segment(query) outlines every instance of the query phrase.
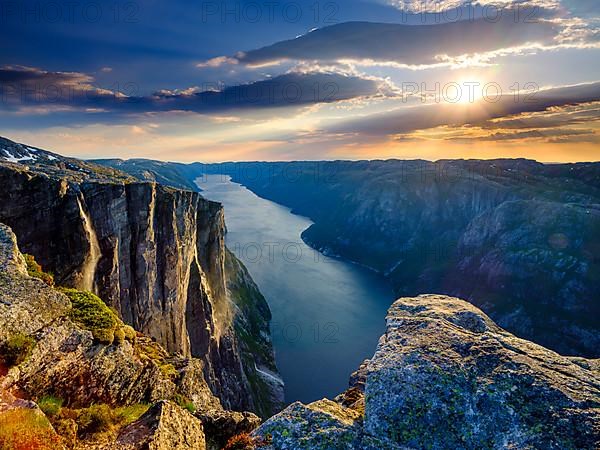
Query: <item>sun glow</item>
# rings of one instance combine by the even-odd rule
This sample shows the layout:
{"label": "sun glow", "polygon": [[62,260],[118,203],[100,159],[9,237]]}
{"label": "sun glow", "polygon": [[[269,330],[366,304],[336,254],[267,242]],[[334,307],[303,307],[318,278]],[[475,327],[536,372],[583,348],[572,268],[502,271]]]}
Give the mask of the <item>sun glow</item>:
{"label": "sun glow", "polygon": [[486,83],[482,80],[473,76],[462,78],[455,82],[449,82],[444,91],[444,100],[450,103],[455,103],[464,105],[478,102],[483,96]]}

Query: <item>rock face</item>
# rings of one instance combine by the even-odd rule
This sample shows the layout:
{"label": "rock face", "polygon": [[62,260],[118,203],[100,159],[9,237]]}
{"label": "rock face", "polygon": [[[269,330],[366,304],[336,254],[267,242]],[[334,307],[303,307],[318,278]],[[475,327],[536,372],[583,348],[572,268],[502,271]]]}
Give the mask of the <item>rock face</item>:
{"label": "rock face", "polygon": [[206,448],[202,424],[197,418],[185,410],[170,402],[162,401],[156,403],[139,419],[122,430],[116,441],[118,448],[130,450],[205,450]]}
{"label": "rock face", "polygon": [[[4,345],[13,336],[29,336],[34,342],[23,361],[9,370],[5,377],[0,379],[0,390],[7,391],[16,389],[35,399],[50,395],[60,397],[66,406],[82,407],[97,403],[112,405],[127,405],[156,401],[163,398],[171,398],[177,393],[189,397],[198,408],[220,408],[219,402],[212,394],[203,377],[202,371],[194,367],[202,362],[177,358],[169,358],[168,354],[148,338],[140,335],[133,341],[126,340],[112,345],[107,345],[97,342],[90,331],[73,322],[71,318],[71,304],[68,297],[38,279],[28,276],[26,267],[16,244],[16,237],[7,226],[0,224],[0,266],[9,269],[1,273],[0,300],[0,344]],[[167,363],[182,373],[176,378],[164,370]]]}
{"label": "rock face", "polygon": [[[93,333],[74,319],[74,303],[62,292],[29,275],[14,234],[6,225],[0,224],[0,353],[0,426],[17,421],[7,433],[0,432],[0,447],[5,444],[9,448],[16,444],[29,448],[29,441],[45,444],[40,447],[31,444],[31,448],[63,449],[64,416],[59,422],[62,432],[59,438],[48,420],[33,401],[22,400],[19,396],[36,400],[54,398],[70,411],[66,416],[73,432],[67,432],[70,448],[105,450],[141,450],[202,449],[218,450],[235,434],[252,432],[262,420],[253,413],[225,410],[206,382],[203,360],[170,354],[150,338],[140,333],[117,339],[112,344],[100,343]],[[137,406],[154,404],[141,418],[123,428],[115,438],[104,438],[100,441],[77,440],[76,410],[101,405],[117,411],[118,407]],[[21,358],[6,365],[9,346],[17,338]],[[193,414],[174,404],[175,400],[194,410]]]}
{"label": "rock face", "polygon": [[271,440],[270,449],[395,449],[399,448],[462,449],[485,448],[596,449],[600,444],[600,361],[564,357],[533,343],[517,338],[499,327],[477,308],[460,299],[438,295],[423,295],[415,298],[401,298],[389,309],[386,334],[382,336],[373,358],[365,362],[352,378],[353,387],[334,401],[323,400],[306,406],[295,403],[263,424],[255,434]]}
{"label": "rock face", "polygon": [[204,427],[206,435],[206,445],[209,450],[221,450],[232,437],[244,433],[250,433],[260,425],[261,421],[256,415],[246,412],[228,411],[216,409],[211,409],[196,413],[196,417],[200,419]]}
{"label": "rock face", "polygon": [[271,313],[267,303],[242,263],[230,251],[226,249],[225,266],[225,271],[227,275],[227,289],[237,312],[234,321],[234,329],[239,339],[239,346],[242,360],[245,367],[255,368],[254,372],[246,369],[248,383],[252,388],[252,392],[265,393],[265,395],[255,395],[252,400],[254,405],[253,410],[258,412],[262,417],[269,417],[283,408],[284,384],[279,375],[274,362],[273,348],[270,332]]}
{"label": "rock face", "polygon": [[269,163],[245,163],[197,166],[198,172],[223,173],[262,196],[292,208],[294,212],[310,217],[315,223],[302,234],[303,239],[312,246],[328,254],[337,255],[370,267],[386,275],[400,297],[436,292],[465,298],[482,309],[501,325],[517,335],[565,354],[600,358],[600,261],[597,256],[600,252],[600,163],[558,164],[546,165],[526,160],[450,160],[434,162],[389,160],[385,161],[356,161]]}
{"label": "rock face", "polygon": [[[142,332],[153,337],[171,353],[178,353],[185,358],[193,357],[202,359],[204,375],[212,390],[228,408],[257,410],[262,413],[270,409],[257,398],[263,394],[248,380],[257,374],[255,362],[241,357],[240,342],[233,325],[239,310],[234,307],[226,285],[223,211],[221,205],[204,200],[198,193],[178,190],[147,182],[137,182],[129,176],[114,170],[1,140],[0,145],[14,154],[26,151],[32,157],[26,160],[0,162],[0,180],[4,187],[0,195],[0,221],[10,226],[16,233],[22,250],[35,256],[45,269],[53,273],[58,284],[92,291],[117,310],[125,322]],[[264,359],[271,358],[271,367],[275,372],[271,342],[267,341]],[[267,398],[277,398],[279,394],[267,391]]]}

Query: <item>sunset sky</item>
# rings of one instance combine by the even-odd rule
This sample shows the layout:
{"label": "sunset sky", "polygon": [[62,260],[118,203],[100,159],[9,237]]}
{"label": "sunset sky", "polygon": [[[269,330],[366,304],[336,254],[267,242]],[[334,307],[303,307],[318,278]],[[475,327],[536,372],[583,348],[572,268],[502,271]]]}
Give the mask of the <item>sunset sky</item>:
{"label": "sunset sky", "polygon": [[225,1],[81,1],[9,0],[0,4],[0,136],[80,158],[139,157],[176,161],[201,161],[400,158],[415,159],[524,157],[546,162],[600,161],[600,3],[596,0],[465,0]]}

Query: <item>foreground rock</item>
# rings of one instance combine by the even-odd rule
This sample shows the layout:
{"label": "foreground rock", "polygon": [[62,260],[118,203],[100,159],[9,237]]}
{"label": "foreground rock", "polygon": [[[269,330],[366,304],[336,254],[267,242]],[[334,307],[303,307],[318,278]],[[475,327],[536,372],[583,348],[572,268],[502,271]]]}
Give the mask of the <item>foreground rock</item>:
{"label": "foreground rock", "polygon": [[517,338],[499,327],[477,308],[460,299],[437,295],[423,295],[418,297],[398,299],[389,310],[386,330],[372,359],[364,363],[352,379],[353,387],[333,401],[324,400],[307,405],[295,403],[263,424],[254,434],[272,440],[269,449],[395,449],[399,448],[460,449],[503,449],[507,448],[564,449],[598,449],[600,444],[600,361],[564,357],[533,343]]}
{"label": "foreground rock", "polygon": [[121,449],[139,450],[202,450],[206,448],[203,430],[201,422],[187,411],[170,402],[161,401],[157,403],[145,414],[138,420],[125,428],[120,434],[116,442]]}
{"label": "foreground rock", "polygon": [[250,433],[260,425],[261,421],[259,417],[249,412],[240,412],[215,409],[201,411],[195,414],[202,422],[206,436],[206,442],[208,450],[219,450],[223,448],[231,438],[237,435]]}

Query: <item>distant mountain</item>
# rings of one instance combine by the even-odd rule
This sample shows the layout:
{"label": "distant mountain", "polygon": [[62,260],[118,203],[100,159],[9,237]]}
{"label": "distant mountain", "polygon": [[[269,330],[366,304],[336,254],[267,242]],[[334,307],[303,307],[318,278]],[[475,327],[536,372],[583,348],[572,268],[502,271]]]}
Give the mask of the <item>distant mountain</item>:
{"label": "distant mountain", "polygon": [[523,159],[483,161],[447,160],[434,163],[425,161],[356,161],[229,164],[211,168],[231,175],[233,180],[242,183],[259,195],[292,208],[294,212],[310,217],[315,223],[301,235],[306,242],[327,254],[336,255],[368,266],[386,275],[392,282],[398,295],[412,295],[431,292],[460,296],[480,307],[501,325],[516,334],[566,354],[600,357],[600,163],[588,163],[547,165]]}
{"label": "distant mountain", "polygon": [[109,167],[125,172],[141,180],[151,181],[181,189],[197,191],[197,187],[193,182],[193,175],[197,170],[196,166],[177,163],[167,162],[145,159],[131,159],[127,160],[117,159],[97,159],[89,162]]}
{"label": "distant mountain", "polygon": [[130,182],[137,179],[123,171],[116,170],[109,167],[78,159],[67,157],[38,148],[14,142],[0,136],[0,163],[7,165],[16,170],[29,170],[57,177],[65,177],[75,181],[118,182]]}

